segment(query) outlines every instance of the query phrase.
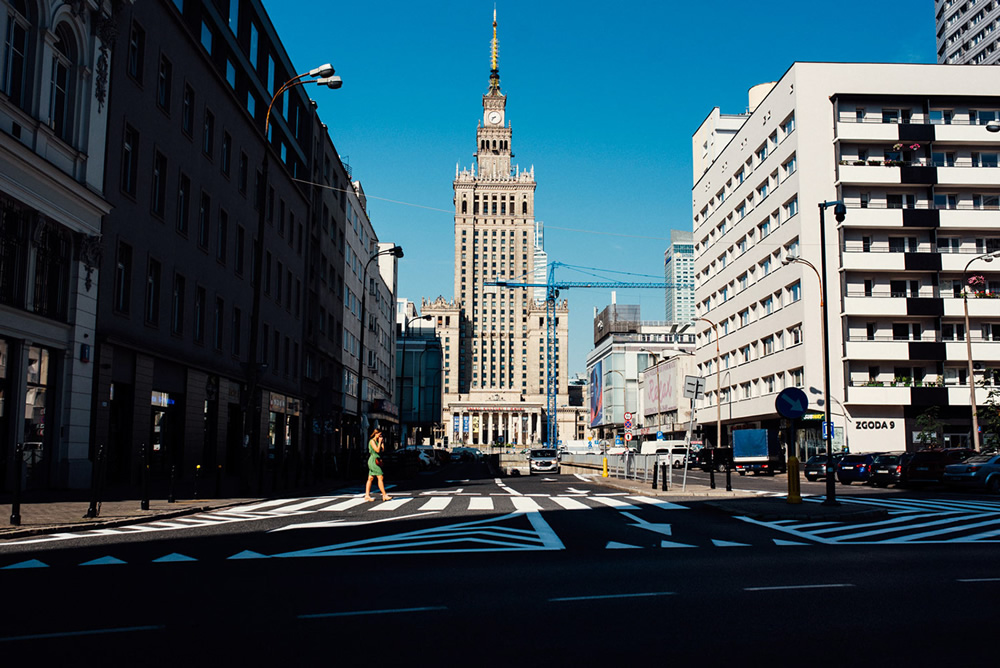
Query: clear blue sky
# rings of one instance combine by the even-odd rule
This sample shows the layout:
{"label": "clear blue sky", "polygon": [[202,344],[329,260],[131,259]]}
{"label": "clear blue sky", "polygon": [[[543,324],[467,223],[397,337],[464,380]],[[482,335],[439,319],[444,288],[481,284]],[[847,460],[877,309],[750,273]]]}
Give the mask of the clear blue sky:
{"label": "clear blue sky", "polygon": [[[536,218],[546,224],[546,247],[550,260],[602,269],[606,280],[663,281],[662,260],[671,229],[691,229],[691,136],[715,105],[727,114],[745,111],[750,86],[779,78],[794,61],[880,62],[936,62],[933,0],[809,2],[803,1],[628,2],[498,0],[499,71],[513,133],[514,163],[536,169]],[[340,91],[310,89],[336,146],[368,194],[369,212],[380,240],[396,242],[406,250],[400,265],[399,295],[419,303],[421,298],[453,297],[453,181],[456,163],[471,166],[482,95],[487,91],[493,0],[461,0],[338,2],[265,0],[265,5],[298,71],[331,61],[345,82]],[[610,290],[564,291],[570,303],[570,374],[585,371],[585,356],[592,346],[592,312],[610,303]],[[640,303],[644,320],[664,319],[663,290],[618,291],[618,303]],[[562,269],[557,280],[589,280],[589,276]],[[613,275],[616,270],[649,277]]]}

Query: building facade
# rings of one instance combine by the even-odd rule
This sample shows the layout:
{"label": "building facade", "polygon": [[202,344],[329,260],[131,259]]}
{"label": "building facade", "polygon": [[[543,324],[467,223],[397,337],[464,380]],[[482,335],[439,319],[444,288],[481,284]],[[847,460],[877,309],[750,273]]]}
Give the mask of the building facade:
{"label": "building facade", "polygon": [[686,230],[671,230],[671,244],[664,254],[664,280],[667,285],[665,295],[665,320],[669,322],[688,323],[695,317],[694,298],[694,246],[692,233]]}
{"label": "building facade", "polygon": [[[637,441],[647,435],[645,428],[660,424],[658,419],[663,412],[663,427],[669,424],[667,417],[679,422],[678,406],[668,407],[661,401],[659,411],[649,414],[648,420],[643,406],[643,374],[658,362],[676,357],[687,358],[694,352],[694,335],[688,332],[688,325],[658,321],[642,321],[640,307],[636,305],[620,305],[614,302],[599,313],[594,314],[594,347],[588,354],[586,359],[590,399],[589,426],[595,439],[611,441],[624,434],[624,413],[633,414],[633,429]],[[661,379],[666,383],[668,378],[665,374]]]}
{"label": "building facade", "polygon": [[[456,169],[454,188],[455,271],[453,300],[423,301],[420,312],[433,316],[444,354],[442,400],[443,422],[439,434],[451,444],[536,443],[546,438],[546,304],[536,299],[532,288],[499,288],[487,284],[498,281],[529,281],[535,274],[536,237],[534,168],[525,171],[512,164],[511,126],[506,117],[506,96],[501,92],[497,61],[496,19],[494,15],[492,63],[488,92],[482,97],[482,118],[477,128],[476,162],[471,169]],[[564,299],[555,306],[555,337],[552,348],[557,405],[566,405],[568,304]],[[572,415],[567,415],[566,434],[572,433]]]}
{"label": "building facade", "polygon": [[941,64],[1000,64],[1000,0],[935,0],[937,60]]}
{"label": "building facade", "polygon": [[[94,371],[95,326],[101,254],[109,252],[102,238],[102,219],[112,209],[103,195],[105,188],[105,154],[110,86],[107,71],[123,20],[120,2],[0,1],[0,19],[5,31],[0,64],[0,340],[0,489],[10,489],[19,470],[22,485],[30,487],[85,487],[91,480],[91,387]],[[16,444],[24,444],[20,463],[16,458]],[[125,59],[124,48],[114,58]]]}
{"label": "building facade", "polygon": [[[972,259],[1000,247],[996,169],[1000,138],[984,127],[1000,110],[1000,96],[985,94],[991,70],[970,66],[795,63],[757,104],[742,127],[692,187],[696,269],[696,297],[698,321],[697,374],[707,379],[706,397],[699,405],[699,417],[709,441],[716,441],[713,408],[723,402],[721,444],[728,445],[733,428],[780,428],[774,398],[786,386],[804,389],[813,412],[824,411],[824,368],[820,273],[825,254],[828,270],[826,299],[829,309],[831,412],[836,428],[833,448],[860,451],[902,450],[914,447],[918,417],[936,406],[943,425],[938,436],[943,445],[970,445],[970,383],[996,382],[989,370],[1000,366],[996,311],[988,297],[1000,286],[1000,276]],[[830,210],[825,217],[826,247],[821,247],[818,204],[837,201],[846,203],[846,218],[838,222]],[[968,294],[975,379],[968,378],[962,293]],[[797,440],[807,456],[824,447],[818,428],[801,430]],[[983,276],[978,291],[966,288],[970,276]],[[976,388],[977,404],[986,401],[988,387]],[[800,262],[784,265],[785,256],[799,257],[817,269]]]}

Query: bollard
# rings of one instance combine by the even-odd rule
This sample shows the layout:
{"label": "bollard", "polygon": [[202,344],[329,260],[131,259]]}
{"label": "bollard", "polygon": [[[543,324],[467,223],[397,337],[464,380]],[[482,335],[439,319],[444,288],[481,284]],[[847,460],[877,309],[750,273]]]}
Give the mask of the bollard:
{"label": "bollard", "polygon": [[709,463],[710,483],[710,489],[716,489],[715,470],[715,452],[714,448],[709,448],[708,454],[707,458]]}
{"label": "bollard", "polygon": [[654,461],[653,467],[652,484],[652,489],[655,490],[657,489],[657,474],[658,464]]}
{"label": "bollard", "polygon": [[17,443],[15,449],[14,476],[12,494],[12,509],[10,517],[10,525],[15,526],[20,526],[21,522],[20,507],[21,479],[21,468],[23,456],[23,443]]}
{"label": "bollard", "polygon": [[149,494],[149,471],[148,450],[145,443],[143,443],[140,450],[141,496],[142,496],[140,506],[141,510],[149,510],[150,505]]}
{"label": "bollard", "polygon": [[602,477],[606,477],[605,478],[609,477],[608,462],[608,460],[606,456],[603,459]]}
{"label": "bollard", "polygon": [[169,481],[168,498],[168,503],[175,503],[176,501],[174,490],[175,486],[176,469],[176,465],[171,465]]}
{"label": "bollard", "polygon": [[222,465],[217,465],[215,480],[215,498],[221,498],[222,472]]}
{"label": "bollard", "polygon": [[799,462],[793,453],[788,459],[787,466],[788,485],[787,504],[801,504],[802,500],[800,492]]}
{"label": "bollard", "polygon": [[661,464],[661,491],[668,491],[667,472],[668,474],[667,464],[663,463],[665,464]]}
{"label": "bollard", "polygon": [[727,454],[726,473],[726,491],[731,493],[732,489],[732,481],[731,477],[732,463],[732,453],[731,448]]}
{"label": "bollard", "polygon": [[91,498],[89,506],[84,518],[95,518],[99,516],[101,499],[101,483],[104,454],[104,444],[98,446],[96,458],[92,468],[92,483]]}
{"label": "bollard", "polygon": [[199,498],[198,487],[201,469],[201,464],[195,466],[193,493],[193,499],[197,500]]}

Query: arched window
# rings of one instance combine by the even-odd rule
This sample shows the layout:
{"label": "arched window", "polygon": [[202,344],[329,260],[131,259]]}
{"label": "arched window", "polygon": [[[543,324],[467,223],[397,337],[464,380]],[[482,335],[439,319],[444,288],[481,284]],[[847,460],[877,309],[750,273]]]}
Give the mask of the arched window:
{"label": "arched window", "polygon": [[464,197],[461,204],[461,213],[465,214],[466,212],[467,214],[467,201]]}
{"label": "arched window", "polygon": [[6,20],[3,45],[2,72],[0,87],[18,107],[27,110],[29,105],[30,91],[30,81],[28,67],[30,60],[28,55],[30,26],[29,16],[25,0],[9,0],[7,4]]}
{"label": "arched window", "polygon": [[526,215],[527,213],[527,201],[523,199],[522,204],[522,215]]}
{"label": "arched window", "polygon": [[75,42],[69,29],[66,24],[60,24],[56,30],[56,39],[54,47],[51,69],[50,111],[49,116],[51,127],[60,138],[68,142],[72,142],[73,126],[72,112],[73,102],[72,79],[71,75],[76,59],[76,49]]}

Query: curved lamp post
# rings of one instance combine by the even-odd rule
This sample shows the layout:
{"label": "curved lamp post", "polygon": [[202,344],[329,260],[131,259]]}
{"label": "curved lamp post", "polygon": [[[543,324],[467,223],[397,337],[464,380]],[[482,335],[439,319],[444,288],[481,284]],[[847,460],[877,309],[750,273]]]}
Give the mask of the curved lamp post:
{"label": "curved lamp post", "polygon": [[[257,239],[253,251],[252,289],[253,293],[249,339],[249,358],[247,366],[247,406],[244,419],[244,445],[249,447],[251,440],[255,448],[259,447],[257,430],[260,422],[256,409],[258,405],[255,396],[258,390],[259,379],[263,366],[259,360],[261,313],[261,300],[264,242],[268,185],[269,154],[271,149],[269,138],[269,121],[274,102],[289,89],[301,85],[313,83],[333,89],[339,89],[343,83],[341,77],[335,75],[333,66],[328,63],[293,77],[285,82],[273,95],[267,108],[263,130],[263,137],[265,145],[261,165],[261,177],[257,193],[258,215]],[[258,486],[262,487],[262,477],[258,478]],[[262,476],[263,465],[259,469]]]}
{"label": "curved lamp post", "polygon": [[360,449],[365,440],[363,420],[364,386],[364,359],[366,324],[366,297],[369,291],[367,273],[370,264],[378,257],[384,255],[392,255],[397,258],[403,258],[403,248],[394,244],[391,248],[386,248],[371,255],[364,266],[362,276],[362,294],[360,318],[358,375],[357,402],[358,430],[358,449]]}
{"label": "curved lamp post", "polygon": [[[970,404],[972,419],[972,428],[974,448],[977,452],[981,451],[981,441],[979,432],[978,415],[975,386],[970,323],[968,304],[968,288],[967,275],[970,265],[977,260],[982,260],[989,263],[995,258],[1000,258],[1000,250],[978,255],[970,259],[963,270],[963,300],[965,329],[967,353],[967,368],[970,391]],[[993,132],[1000,131],[1000,123],[993,121],[990,123],[997,123],[997,130],[990,130]]]}

